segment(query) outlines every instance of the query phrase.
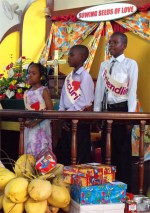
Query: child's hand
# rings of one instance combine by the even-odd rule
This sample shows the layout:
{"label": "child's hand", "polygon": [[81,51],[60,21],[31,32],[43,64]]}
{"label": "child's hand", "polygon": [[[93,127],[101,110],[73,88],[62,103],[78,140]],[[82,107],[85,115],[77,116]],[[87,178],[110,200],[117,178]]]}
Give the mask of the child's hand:
{"label": "child's hand", "polygon": [[31,121],[26,121],[25,123],[25,127],[30,128],[32,128],[36,126],[39,122],[39,120],[37,119],[35,119]]}
{"label": "child's hand", "polygon": [[93,110],[93,105],[91,105],[86,107],[85,107],[83,111],[85,111],[92,112]]}

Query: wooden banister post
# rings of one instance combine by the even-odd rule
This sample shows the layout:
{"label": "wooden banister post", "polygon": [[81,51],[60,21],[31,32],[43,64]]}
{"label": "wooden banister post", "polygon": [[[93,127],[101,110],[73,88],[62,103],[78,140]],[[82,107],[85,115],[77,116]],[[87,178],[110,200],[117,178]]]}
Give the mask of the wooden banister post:
{"label": "wooden banister post", "polygon": [[109,165],[111,165],[111,132],[113,120],[107,120],[106,135],[107,133],[106,140],[106,158],[105,161],[106,159],[106,164]]}
{"label": "wooden banister post", "polygon": [[146,121],[141,120],[140,123],[140,136],[139,151],[139,194],[143,194],[143,190],[144,178],[144,134]]}
{"label": "wooden banister post", "polygon": [[19,143],[19,156],[23,154],[24,154],[24,121],[25,123],[24,119],[20,118],[19,117],[20,126],[20,130]]}
{"label": "wooden banister post", "polygon": [[77,128],[78,120],[72,120],[72,137],[71,152],[71,164],[74,165],[78,162],[76,162],[77,160]]}

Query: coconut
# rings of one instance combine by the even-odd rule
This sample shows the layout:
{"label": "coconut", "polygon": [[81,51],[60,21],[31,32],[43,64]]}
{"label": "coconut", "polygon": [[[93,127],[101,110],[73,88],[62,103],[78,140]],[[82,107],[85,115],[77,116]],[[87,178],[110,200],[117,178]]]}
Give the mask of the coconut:
{"label": "coconut", "polygon": [[71,208],[70,204],[64,208],[62,208],[63,212],[70,212],[70,208]]}
{"label": "coconut", "polygon": [[42,180],[37,178],[35,179],[34,179],[29,183],[28,188],[28,192],[30,196],[30,197],[36,201],[40,201],[48,199],[51,194],[52,190],[52,187],[50,182],[46,180]]}
{"label": "coconut", "polygon": [[3,201],[4,193],[2,192],[0,192],[0,211],[3,207]]}
{"label": "coconut", "polygon": [[63,174],[64,165],[62,164],[57,163],[54,169],[51,170],[52,173],[56,175],[54,176],[61,175]]}
{"label": "coconut", "polygon": [[22,177],[19,177],[15,178],[9,181],[10,182],[6,185],[5,190],[4,192],[7,198],[9,198],[12,202],[17,203],[25,202],[27,200],[28,196],[28,183],[27,179],[26,179]]}
{"label": "coconut", "polygon": [[49,198],[48,199],[48,203],[52,206],[54,206],[60,208],[64,208],[68,206],[70,202],[71,198],[70,199],[70,195],[68,191],[65,187],[59,186],[55,186],[57,185],[52,184],[52,192]]}
{"label": "coconut", "polygon": [[52,182],[54,185],[66,187],[70,194],[71,189],[70,184],[64,182],[64,178],[63,175],[59,175],[57,176],[54,178],[53,178]]}
{"label": "coconut", "polygon": [[36,201],[31,198],[29,198],[25,203],[25,209],[26,213],[36,213],[40,212],[41,213],[45,213],[47,208],[47,200],[41,201]]}
{"label": "coconut", "polygon": [[16,177],[16,175],[14,173],[7,169],[2,167],[0,167],[0,189],[1,191],[4,190],[5,187],[8,182],[12,179]]}
{"label": "coconut", "polygon": [[58,207],[48,206],[47,205],[47,209],[45,213],[56,213],[60,210],[59,209]]}
{"label": "coconut", "polygon": [[3,208],[5,213],[23,213],[24,209],[24,203],[18,203],[20,204],[14,203],[9,199],[5,196],[4,195],[3,202]]}
{"label": "coconut", "polygon": [[18,177],[22,177],[26,176],[30,177],[35,174],[35,167],[36,161],[33,155],[31,154],[24,154],[20,156],[17,161],[16,161],[14,170],[16,174]]}

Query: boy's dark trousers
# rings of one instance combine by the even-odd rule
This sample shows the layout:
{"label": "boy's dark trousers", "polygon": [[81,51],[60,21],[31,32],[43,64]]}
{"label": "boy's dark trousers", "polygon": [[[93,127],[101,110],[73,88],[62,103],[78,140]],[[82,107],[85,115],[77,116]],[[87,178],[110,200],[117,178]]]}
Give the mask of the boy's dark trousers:
{"label": "boy's dark trousers", "polygon": [[[90,124],[86,122],[80,122],[80,120],[77,126],[77,164],[86,163],[92,162],[91,161],[91,150],[90,131]],[[71,123],[69,123],[70,129],[71,130],[67,131],[66,130],[62,128],[62,130],[61,139],[60,139],[57,147],[56,154],[58,162],[63,164],[66,165],[71,165],[71,148],[72,136],[72,132]]]}
{"label": "boy's dark trousers", "polygon": [[[116,180],[122,181],[128,185],[128,192],[132,191],[131,190],[131,186],[132,174],[131,176],[132,170],[132,154],[131,135],[131,130],[130,132],[127,128],[127,125],[122,123],[117,122],[112,125],[111,139],[112,145],[112,151],[111,164],[116,166],[117,170],[116,176]],[[127,112],[128,110],[127,102],[123,102],[120,104],[108,105],[107,111],[120,112]],[[102,133],[102,137],[101,141],[102,147],[102,162],[105,163],[106,145],[106,125],[105,123]]]}

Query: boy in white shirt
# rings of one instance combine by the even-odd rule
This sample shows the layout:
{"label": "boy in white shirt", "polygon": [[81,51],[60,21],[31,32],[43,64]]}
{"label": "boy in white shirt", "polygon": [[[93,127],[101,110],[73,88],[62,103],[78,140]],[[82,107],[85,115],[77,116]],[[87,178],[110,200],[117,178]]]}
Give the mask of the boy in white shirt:
{"label": "boy in white shirt", "polygon": [[[136,96],[138,76],[138,67],[136,61],[125,57],[123,53],[127,45],[127,37],[125,34],[118,32],[114,32],[111,36],[109,42],[109,51],[112,57],[108,60],[103,62],[101,65],[96,85],[94,104],[94,111],[99,111],[130,112],[135,112],[136,108]],[[130,191],[131,179],[132,148],[131,143],[131,126],[127,125],[114,123],[112,126],[111,141],[112,139],[112,164],[117,165],[117,171],[116,178],[128,184],[128,191]],[[102,137],[102,154],[103,162],[105,161],[106,137],[106,126],[104,126]]]}
{"label": "boy in white shirt", "polygon": [[[66,77],[64,85],[62,89],[61,94],[59,108],[60,111],[87,111],[92,110],[92,105],[94,98],[94,84],[91,76],[88,72],[84,67],[84,63],[88,57],[89,53],[88,48],[84,45],[78,44],[80,45],[75,45],[70,48],[68,56],[68,63],[70,67],[73,67],[73,71]],[[77,164],[86,163],[90,163],[92,159],[91,158],[91,152],[90,129],[90,123],[85,122],[80,120],[77,126]],[[62,127],[61,150],[57,155],[58,162],[62,163],[65,165],[71,165],[71,150],[72,132],[72,128],[71,123],[66,123],[66,121]]]}

